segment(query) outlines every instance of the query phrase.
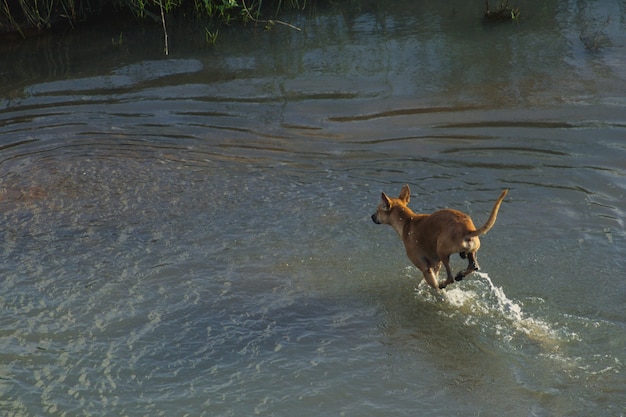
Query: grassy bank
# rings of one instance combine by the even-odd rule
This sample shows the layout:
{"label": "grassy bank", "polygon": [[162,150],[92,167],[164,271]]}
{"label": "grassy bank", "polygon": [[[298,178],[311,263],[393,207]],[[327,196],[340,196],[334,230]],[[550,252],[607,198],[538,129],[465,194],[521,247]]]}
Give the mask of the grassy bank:
{"label": "grassy bank", "polygon": [[311,0],[167,0],[0,0],[0,33],[13,33],[25,37],[59,26],[73,26],[82,22],[105,15],[110,16],[119,13],[132,13],[140,19],[153,19],[162,23],[166,35],[166,17],[172,13],[184,13],[193,17],[214,19],[218,24],[228,24],[238,21],[244,22],[251,21],[276,22],[270,19],[283,9],[305,9],[311,5]]}

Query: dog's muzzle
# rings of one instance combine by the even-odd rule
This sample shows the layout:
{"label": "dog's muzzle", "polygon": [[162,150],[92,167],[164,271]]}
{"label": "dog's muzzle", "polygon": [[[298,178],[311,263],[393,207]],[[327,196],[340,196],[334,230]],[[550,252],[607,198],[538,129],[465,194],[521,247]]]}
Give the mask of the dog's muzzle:
{"label": "dog's muzzle", "polygon": [[372,221],[376,224],[380,224],[380,222],[378,221],[376,213],[374,213],[371,217]]}

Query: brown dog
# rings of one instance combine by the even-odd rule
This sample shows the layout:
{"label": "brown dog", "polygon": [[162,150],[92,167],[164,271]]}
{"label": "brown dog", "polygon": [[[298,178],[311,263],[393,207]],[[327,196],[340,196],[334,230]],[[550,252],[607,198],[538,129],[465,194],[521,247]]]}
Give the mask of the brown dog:
{"label": "brown dog", "polygon": [[[459,211],[451,209],[443,209],[430,214],[415,214],[407,205],[410,199],[410,190],[408,185],[404,185],[398,198],[389,198],[383,191],[382,200],[376,211],[371,217],[375,224],[389,224],[396,230],[403,242],[409,259],[421,270],[427,283],[435,289],[442,289],[455,280],[459,281],[469,274],[479,269],[476,257],[476,253],[480,246],[479,236],[486,234],[495,224],[499,208],[508,191],[504,189],[495,204],[488,220],[483,226],[477,230],[469,216]],[[466,270],[459,272],[454,279],[449,264],[449,256],[458,252],[463,259],[468,258],[468,266]],[[447,279],[442,284],[438,283],[437,277],[442,261],[446,269]]]}

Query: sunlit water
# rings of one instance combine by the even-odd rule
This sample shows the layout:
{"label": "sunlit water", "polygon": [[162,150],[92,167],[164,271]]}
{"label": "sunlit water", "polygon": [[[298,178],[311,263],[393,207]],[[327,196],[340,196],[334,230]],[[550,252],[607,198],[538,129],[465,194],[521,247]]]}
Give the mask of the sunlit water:
{"label": "sunlit water", "polygon": [[[202,32],[172,27],[169,59],[163,58],[159,27],[138,32],[126,27],[102,28],[4,46],[0,72],[0,207],[2,214],[0,249],[0,409],[2,415],[267,416],[622,416],[626,413],[625,212],[626,170],[626,56],[623,6],[612,2],[520,4],[524,17],[518,23],[484,27],[479,10],[463,2],[429,5],[399,2],[374,12],[319,11],[315,16],[292,20],[304,30],[223,29],[215,48],[202,45]],[[394,196],[405,182],[412,186],[411,208],[422,213],[448,206],[466,211],[481,225],[503,187],[510,189],[494,228],[484,238],[478,255],[482,270],[440,292],[432,292],[408,260],[393,229],[370,222],[382,190]],[[122,48],[111,46],[110,38],[124,32]],[[453,270],[465,267],[455,256]]]}

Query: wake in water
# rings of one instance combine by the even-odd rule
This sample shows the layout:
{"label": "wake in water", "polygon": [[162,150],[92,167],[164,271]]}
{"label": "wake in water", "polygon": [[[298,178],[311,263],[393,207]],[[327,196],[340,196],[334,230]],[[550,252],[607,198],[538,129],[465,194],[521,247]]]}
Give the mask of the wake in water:
{"label": "wake in water", "polygon": [[438,293],[434,293],[425,285],[420,285],[416,290],[420,297],[430,302],[443,304],[442,314],[452,317],[461,315],[466,324],[479,326],[484,332],[493,332],[501,339],[509,342],[521,333],[531,340],[539,344],[545,349],[552,351],[557,349],[564,336],[547,322],[539,318],[535,318],[523,311],[522,304],[508,298],[501,287],[496,287],[487,273],[477,272],[472,278],[458,285],[450,287]]}
{"label": "wake in water", "polygon": [[[495,345],[509,358],[510,369],[516,380],[525,387],[532,387],[541,392],[552,392],[563,383],[571,383],[576,386],[582,382],[588,386],[606,386],[623,387],[624,356],[626,340],[623,323],[592,318],[561,314],[542,307],[543,300],[537,298],[529,299],[529,304],[525,309],[523,303],[508,298],[503,289],[495,285],[488,274],[479,272],[458,284],[435,293],[425,284],[420,284],[416,290],[418,299],[437,305],[436,311],[443,316],[477,331],[476,338],[490,348]],[[622,415],[609,412],[607,415]],[[616,388],[615,392],[619,393],[621,388]],[[610,341],[608,347],[604,341]]]}

